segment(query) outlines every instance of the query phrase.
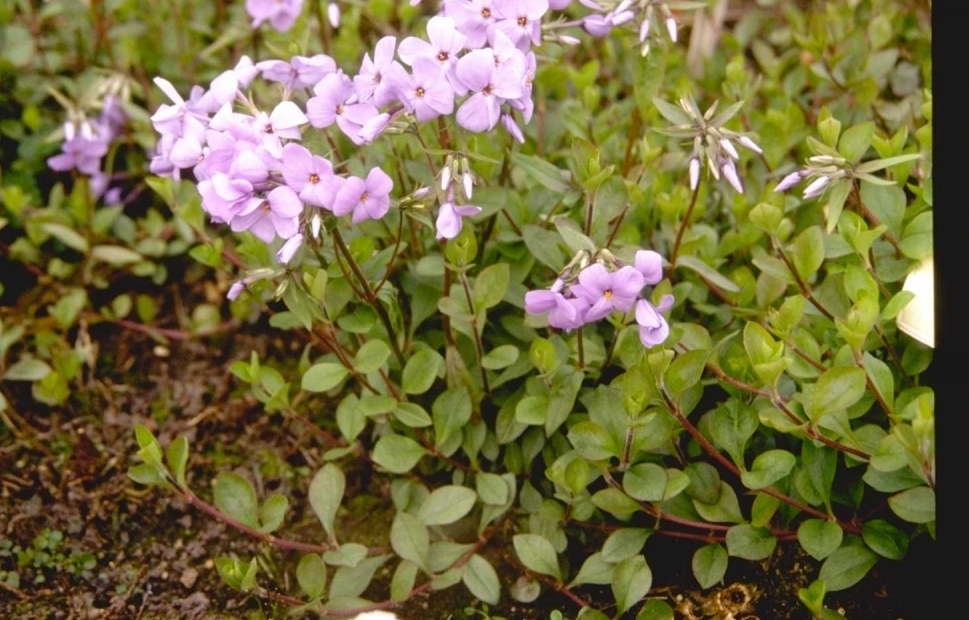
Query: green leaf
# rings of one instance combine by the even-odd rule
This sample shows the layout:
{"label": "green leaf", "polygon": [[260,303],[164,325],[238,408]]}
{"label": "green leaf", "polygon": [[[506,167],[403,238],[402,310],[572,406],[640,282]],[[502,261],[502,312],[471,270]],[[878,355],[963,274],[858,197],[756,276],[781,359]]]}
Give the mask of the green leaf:
{"label": "green leaf", "polygon": [[591,498],[592,504],[598,508],[618,518],[622,519],[642,510],[639,504],[623,492],[619,490],[610,487],[598,491],[593,494]]}
{"label": "green leaf", "polygon": [[429,414],[419,404],[408,402],[398,403],[393,411],[394,418],[410,428],[423,428],[432,425],[432,420]]}
{"label": "green leaf", "polygon": [[778,541],[771,532],[765,528],[757,527],[744,523],[732,527],[727,531],[726,538],[727,550],[730,556],[739,557],[750,560],[761,560],[767,558],[773,551]]}
{"label": "green leaf", "polygon": [[429,389],[438,375],[444,360],[440,354],[428,348],[422,348],[409,358],[406,363],[402,374],[401,385],[405,394],[422,394]]}
{"label": "green leaf", "polygon": [[820,226],[811,226],[802,232],[794,241],[791,247],[791,258],[796,270],[802,281],[809,281],[815,273],[819,270],[823,263],[825,250],[823,233]]}
{"label": "green leaf", "polygon": [[662,467],[653,463],[637,463],[629,468],[623,475],[622,483],[624,491],[632,498],[643,501],[656,502],[664,501],[668,482],[667,471]]}
{"label": "green leaf", "polygon": [[66,225],[52,222],[45,222],[40,224],[41,229],[70,248],[82,253],[86,253],[89,248],[88,241],[74,229]]}
{"label": "green leaf", "polygon": [[843,530],[833,521],[818,519],[806,519],[799,527],[797,533],[798,540],[804,550],[812,557],[817,560],[823,560],[840,547],[843,537]]}
{"label": "green leaf", "polygon": [[744,519],[740,510],[739,501],[735,492],[732,487],[725,482],[720,481],[720,493],[718,499],[715,503],[704,503],[694,499],[693,505],[697,512],[706,521],[722,523],[723,522],[742,523]]}
{"label": "green leaf", "polygon": [[387,360],[391,354],[390,348],[383,340],[370,340],[362,345],[355,355],[353,363],[354,369],[361,374],[366,374],[380,369]]}
{"label": "green leaf", "polygon": [[472,405],[470,395],[465,387],[448,389],[435,399],[431,413],[433,421],[435,436],[435,446],[439,448],[445,444],[453,435],[459,435],[462,429],[470,420],[472,412]]}
{"label": "green leaf", "polygon": [[303,374],[301,384],[302,389],[311,392],[325,392],[337,386],[349,373],[347,369],[341,364],[328,362],[324,362],[313,365]]}
{"label": "green leaf", "polygon": [[510,366],[517,361],[520,355],[520,349],[515,345],[502,345],[493,349],[483,356],[481,363],[482,367],[492,370],[498,370]]}
{"label": "green leaf", "polygon": [[517,556],[524,566],[534,571],[554,578],[558,581],[562,581],[557,555],[551,542],[539,534],[518,534],[513,537],[513,545]]}
{"label": "green leaf", "polygon": [[618,610],[618,615],[622,615],[634,605],[644,598],[651,588],[652,580],[652,574],[644,556],[639,554],[618,563],[614,570],[611,584]]}
{"label": "green leaf", "polygon": [[510,278],[510,271],[508,263],[496,263],[482,269],[475,279],[473,284],[472,295],[475,305],[475,309],[479,312],[484,309],[490,308],[498,304],[504,297],[508,289]]}
{"label": "green leaf", "polygon": [[443,525],[453,523],[469,513],[477,500],[477,494],[470,488],[454,485],[445,485],[434,490],[425,500],[418,511],[417,517],[424,525]]}
{"label": "green leaf", "polygon": [[344,473],[339,467],[332,463],[326,463],[315,475],[309,486],[308,495],[310,503],[313,509],[331,540],[335,540],[335,531],[334,527],[336,514],[340,506],[345,492],[346,482]]}
{"label": "green leaf", "polygon": [[307,553],[300,560],[296,569],[296,574],[297,580],[300,586],[310,600],[315,600],[320,598],[324,594],[326,587],[326,579],[327,571],[326,566],[319,554],[313,553]]}
{"label": "green leaf", "polygon": [[[586,420],[578,423],[569,429],[568,436],[569,441],[581,457],[590,461],[605,460],[618,455],[620,447],[616,445],[609,433],[599,425],[594,422]],[[536,405],[542,402],[547,402],[544,398],[532,397],[527,397],[520,402],[519,406],[529,398],[536,398]],[[524,422],[522,418],[518,417],[519,421]],[[539,423],[545,423],[542,419]]]}
{"label": "green leaf", "polygon": [[143,256],[137,252],[123,246],[111,245],[99,245],[91,248],[91,257],[117,267],[121,267],[134,264],[143,260]]}
{"label": "green leaf", "polygon": [[587,236],[581,231],[576,223],[568,216],[562,215],[554,218],[553,222],[569,249],[574,253],[585,251],[591,254],[596,252],[598,248],[592,239]]}
{"label": "green leaf", "polygon": [[831,184],[828,188],[826,194],[827,203],[826,208],[826,227],[825,232],[831,234],[837,226],[843,211],[844,205],[852,187],[852,183],[847,179],[839,179]]}
{"label": "green leaf", "polygon": [[473,596],[485,603],[491,605],[497,605],[500,598],[500,582],[496,571],[488,561],[478,554],[473,554],[465,566],[462,578],[463,582]]}
{"label": "green leaf", "polygon": [[841,547],[828,556],[822,565],[818,576],[829,592],[844,590],[858,583],[877,562],[878,556],[864,546],[856,544]]}
{"label": "green leaf", "polygon": [[649,598],[642,606],[637,614],[635,620],[674,620],[674,614],[673,610],[668,603],[658,598]]}
{"label": "green leaf", "polygon": [[382,555],[363,559],[355,567],[340,567],[335,573],[330,585],[329,596],[331,601],[339,597],[358,597],[369,588],[370,584],[377,569],[381,567],[390,556]]}
{"label": "green leaf", "polygon": [[896,239],[901,237],[903,221],[907,202],[905,191],[897,185],[876,185],[863,180],[860,184],[860,195],[862,202],[875,219],[877,224],[884,224]]}
{"label": "green leaf", "polygon": [[182,436],[174,438],[165,450],[165,461],[175,478],[175,482],[180,486],[185,486],[185,467],[188,462],[188,439]]}
{"label": "green leaf", "polygon": [[693,556],[691,563],[693,574],[702,588],[706,589],[722,581],[728,567],[728,554],[725,548],[720,543],[711,543],[697,549]]}
{"label": "green leaf", "polygon": [[901,492],[888,498],[889,507],[898,516],[906,521],[914,523],[928,523],[936,520],[936,503],[935,492],[927,486],[918,486]]}
{"label": "green leaf", "polygon": [[571,587],[584,584],[599,585],[607,585],[611,584],[615,565],[613,562],[606,561],[601,552],[595,552],[586,558],[575,577],[569,585]]}
{"label": "green leaf", "polygon": [[35,358],[21,358],[7,369],[1,378],[5,381],[38,381],[42,379],[52,372],[50,365],[43,361]]}
{"label": "green leaf", "polygon": [[664,385],[674,394],[679,394],[686,390],[695,386],[700,382],[709,353],[704,350],[694,350],[676,356],[664,375]]}
{"label": "green leaf", "polygon": [[793,454],[785,450],[776,449],[763,452],[756,457],[749,471],[742,471],[741,480],[747,488],[755,490],[765,488],[787,476],[796,464],[797,460]]}
{"label": "green leaf", "polygon": [[475,482],[477,494],[483,503],[493,505],[502,506],[509,502],[509,491],[508,484],[504,478],[497,474],[485,472],[480,472],[475,478]]}
{"label": "green leaf", "polygon": [[261,525],[259,529],[261,532],[270,533],[276,530],[282,525],[289,507],[289,502],[288,497],[280,493],[275,493],[266,498],[260,509],[260,519]]}
{"label": "green leaf", "polygon": [[532,155],[528,155],[518,152],[512,152],[512,163],[520,170],[543,186],[555,193],[564,193],[570,188],[569,175],[568,171],[558,169],[544,158]]}
{"label": "green leaf", "polygon": [[857,163],[862,158],[869,148],[874,134],[874,123],[869,121],[848,128],[841,135],[838,144],[838,150],[843,157],[852,163]]}
{"label": "green leaf", "polygon": [[854,366],[838,366],[825,371],[817,381],[813,390],[811,415],[813,420],[818,420],[826,414],[845,409],[856,403],[864,396],[866,389],[866,376],[864,370]]}
{"label": "green leaf", "polygon": [[393,521],[390,532],[390,537],[392,548],[398,556],[413,563],[426,571],[428,564],[428,555],[430,547],[430,539],[427,529],[416,516],[404,512],[398,512]]}
{"label": "green leaf", "polygon": [[901,560],[907,552],[909,545],[909,539],[906,534],[885,520],[877,519],[863,523],[862,529],[862,538],[869,548],[885,558],[896,560]]}
{"label": "green leaf", "polygon": [[619,529],[611,533],[604,543],[601,552],[603,560],[610,563],[618,563],[642,552],[644,546],[652,531],[646,528],[627,528]]}
{"label": "green leaf", "polygon": [[861,164],[855,167],[855,173],[871,173],[892,166],[916,160],[923,156],[919,153],[911,153],[868,161]]}
{"label": "green leaf", "polygon": [[561,237],[556,232],[530,224],[522,227],[522,237],[528,250],[539,262],[556,271],[561,269],[566,259],[560,247]]}
{"label": "green leaf", "polygon": [[411,471],[425,453],[425,449],[413,439],[395,434],[388,434],[379,438],[374,448],[372,458],[375,463],[391,473],[401,474]]}
{"label": "green leaf", "polygon": [[333,566],[355,567],[365,558],[367,557],[368,551],[366,547],[358,543],[345,543],[336,549],[327,551],[323,554],[323,558],[326,563]]}
{"label": "green leaf", "polygon": [[259,512],[258,501],[254,488],[248,480],[237,474],[223,471],[218,474],[213,483],[213,489],[214,503],[218,509],[232,519],[252,528],[259,528],[258,516]]}
{"label": "green leaf", "polygon": [[653,97],[652,102],[657,110],[666,120],[675,125],[693,125],[693,119],[681,108],[658,97]]}
{"label": "green leaf", "polygon": [[711,283],[724,292],[738,293],[742,290],[738,285],[715,269],[696,257],[688,255],[680,255],[677,260],[677,265],[684,267],[693,271],[700,275],[703,279]]}
{"label": "green leaf", "polygon": [[392,578],[390,590],[391,596],[391,600],[400,603],[407,601],[411,597],[411,593],[414,587],[418,573],[419,568],[414,564],[406,560],[402,560],[398,565]]}

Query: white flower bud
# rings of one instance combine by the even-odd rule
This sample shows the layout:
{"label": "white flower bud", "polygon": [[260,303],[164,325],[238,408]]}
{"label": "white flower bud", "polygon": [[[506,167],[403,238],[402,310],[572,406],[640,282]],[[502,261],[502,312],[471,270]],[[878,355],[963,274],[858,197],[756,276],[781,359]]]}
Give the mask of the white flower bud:
{"label": "white flower bud", "polygon": [[762,154],[763,150],[754,142],[746,136],[741,136],[737,139],[739,143],[746,148],[758,154]]}
{"label": "white flower bud", "polygon": [[729,156],[735,160],[739,160],[739,155],[732,143],[727,138],[723,138],[718,141],[721,147]]}
{"label": "white flower bud", "polygon": [[743,187],[738,176],[735,166],[732,160],[723,160],[722,167],[723,176],[738,193],[743,193]]}
{"label": "white flower bud", "polygon": [[668,33],[673,43],[677,42],[677,23],[673,17],[666,17],[665,23]]}
{"label": "white flower bud", "polygon": [[341,11],[337,2],[332,1],[328,3],[327,12],[328,21],[333,28],[339,28],[341,20]]}
{"label": "white flower bud", "polygon": [[615,12],[609,21],[614,27],[622,25],[630,21],[635,18],[635,12],[626,10],[628,11]]}
{"label": "white flower bud", "polygon": [[649,35],[650,26],[651,24],[648,18],[642,21],[639,28],[639,39],[640,43],[645,42]]}
{"label": "white flower bud", "polygon": [[810,183],[805,189],[803,195],[803,199],[810,199],[820,195],[826,186],[831,182],[832,178],[828,176],[821,176]]}
{"label": "white flower bud", "polygon": [[284,265],[288,264],[299,249],[303,244],[303,235],[298,233],[287,240],[276,254],[276,258],[279,263]]}
{"label": "white flower bud", "polygon": [[449,161],[444,167],[441,172],[441,187],[442,191],[447,191],[450,185],[451,177],[451,167]]}
{"label": "white flower bud", "polygon": [[690,188],[695,191],[698,186],[701,162],[698,157],[693,157],[690,161],[689,166]]}
{"label": "white flower bud", "polygon": [[796,171],[785,176],[773,190],[775,192],[779,192],[784,191],[800,182],[802,178],[802,174],[800,171]]}
{"label": "white flower bud", "polygon": [[311,219],[310,224],[311,234],[314,239],[319,239],[322,226],[322,219],[318,213],[314,213]]}

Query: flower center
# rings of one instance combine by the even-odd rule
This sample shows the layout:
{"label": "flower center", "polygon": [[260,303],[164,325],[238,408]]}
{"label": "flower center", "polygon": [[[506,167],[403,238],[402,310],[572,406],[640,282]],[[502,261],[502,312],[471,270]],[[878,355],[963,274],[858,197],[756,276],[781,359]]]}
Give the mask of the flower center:
{"label": "flower center", "polygon": [[425,90],[421,87],[420,86],[415,89],[415,94],[418,98],[422,98],[425,94]]}
{"label": "flower center", "polygon": [[613,296],[613,292],[611,290],[607,290],[603,292],[603,297],[608,300],[611,300]]}
{"label": "flower center", "polygon": [[481,14],[484,19],[488,19],[491,17],[491,13],[490,8],[486,7],[482,9]]}
{"label": "flower center", "polygon": [[522,16],[517,19],[517,24],[522,27],[525,27],[528,23],[528,21],[526,17]]}
{"label": "flower center", "polygon": [[442,51],[437,55],[437,59],[442,62],[446,61],[449,57],[448,53],[443,51]]}
{"label": "flower center", "polygon": [[315,173],[311,173],[308,180],[312,184],[317,184],[320,180],[320,179],[319,175]]}

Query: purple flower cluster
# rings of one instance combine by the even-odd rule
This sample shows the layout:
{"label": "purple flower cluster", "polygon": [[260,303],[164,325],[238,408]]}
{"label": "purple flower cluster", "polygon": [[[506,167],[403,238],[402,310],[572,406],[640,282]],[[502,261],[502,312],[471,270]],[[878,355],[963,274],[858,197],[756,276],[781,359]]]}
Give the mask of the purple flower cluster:
{"label": "purple flower cluster", "polygon": [[303,0],[246,0],[246,11],[253,20],[252,27],[257,28],[266,21],[276,30],[280,32],[286,32],[292,27],[301,12]]}
{"label": "purple flower cluster", "polygon": [[[624,265],[613,259],[586,265],[573,275],[574,268],[571,264],[549,289],[529,291],[525,296],[525,310],[532,314],[548,313],[549,326],[569,330],[602,319],[616,311],[626,313],[634,309],[641,342],[645,347],[653,347],[665,341],[669,333],[669,325],[661,314],[672,306],[674,300],[671,295],[664,295],[659,305],[655,306],[646,298],[640,296],[644,288],[659,283],[662,279],[662,257],[656,252],[649,250],[638,250],[632,265]],[[580,264],[585,261],[572,261]]]}
{"label": "purple flower cluster", "polygon": [[120,198],[120,188],[108,189],[110,178],[102,169],[102,160],[109,150],[111,144],[121,133],[128,119],[115,96],[109,96],[104,99],[101,113],[96,119],[90,120],[85,118],[77,122],[69,121],[63,125],[64,139],[61,153],[48,158],[47,163],[52,170],[63,172],[75,170],[89,177],[92,193],[96,199],[104,195],[107,203],[116,203]]}
{"label": "purple flower cluster", "polygon": [[[317,129],[335,128],[357,145],[368,144],[399,119],[412,117],[420,124],[451,113],[460,127],[477,132],[490,131],[499,123],[519,141],[524,139],[515,115],[528,122],[532,115],[531,85],[536,63],[531,46],[540,42],[540,21],[548,9],[548,0],[445,0],[441,14],[428,20],[426,39],[385,37],[364,57],[358,74],[348,75],[326,54],[254,63],[244,56],[236,67],[217,76],[206,89],[196,85],[185,100],[168,81],[157,77],[155,81],[172,102],[159,107],[150,119],[160,137],[150,168],[156,175],[180,177],[182,170],[191,169],[198,184],[203,207],[215,222],[226,223],[235,231],[249,230],[268,243],[277,238],[288,240],[300,233],[305,204],[338,216],[351,215],[353,222],[381,218],[389,211],[392,182],[385,172],[375,167],[363,178],[333,174],[338,163],[303,148],[300,137],[307,125]],[[481,211],[477,206],[460,204],[444,186],[438,222],[438,238],[452,238],[460,231],[462,218]],[[247,6],[257,25],[267,20],[276,28],[289,28],[300,3],[248,1]],[[245,92],[257,76],[281,85],[282,101],[270,110],[262,110]],[[303,93],[312,93],[302,106],[293,98]]]}

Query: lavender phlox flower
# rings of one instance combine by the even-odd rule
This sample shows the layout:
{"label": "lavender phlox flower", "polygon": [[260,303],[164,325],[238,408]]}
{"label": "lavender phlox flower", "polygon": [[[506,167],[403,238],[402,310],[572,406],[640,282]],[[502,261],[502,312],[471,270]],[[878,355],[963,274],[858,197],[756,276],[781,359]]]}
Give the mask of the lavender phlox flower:
{"label": "lavender phlox flower", "polygon": [[493,7],[493,0],[445,0],[443,7],[443,15],[453,18],[456,28],[467,37],[465,47],[470,50],[482,48],[488,41],[488,27],[497,20]]}
{"label": "lavender phlox flower", "polygon": [[452,239],[460,233],[463,225],[463,218],[473,216],[482,211],[481,207],[472,205],[456,205],[452,202],[448,201],[441,205],[438,214],[436,221],[436,238],[440,239],[444,238],[448,239]]}
{"label": "lavender phlox flower", "polygon": [[550,9],[555,10],[561,10],[569,6],[572,2],[572,0],[548,0],[548,5]]}
{"label": "lavender phlox flower", "polygon": [[230,287],[226,295],[227,299],[230,301],[235,301],[241,294],[245,290],[247,283],[244,278],[243,280],[235,281]]}
{"label": "lavender phlox flower", "polygon": [[660,254],[651,250],[638,250],[635,255],[633,266],[643,277],[644,285],[654,285],[660,282],[663,277],[663,260]]}
{"label": "lavender phlox flower", "polygon": [[658,305],[654,306],[649,300],[641,299],[637,302],[635,311],[636,321],[639,326],[639,334],[641,342],[645,347],[652,347],[661,344],[667,339],[670,329],[666,319],[659,313],[667,311],[672,306],[674,299],[672,295],[664,295]]}
{"label": "lavender phlox flower", "polygon": [[359,137],[359,133],[365,123],[380,113],[371,103],[350,103],[352,97],[356,97],[353,82],[341,72],[328,75],[313,88],[315,96],[308,100],[306,115],[311,125],[318,128],[324,128],[336,123],[340,130],[356,144],[362,144],[363,140]]}
{"label": "lavender phlox flower", "polygon": [[[430,18],[426,28],[429,42],[417,37],[408,37],[402,40],[398,49],[398,55],[403,62],[411,66],[419,58],[427,58],[437,63],[442,73],[453,86],[457,83],[454,73],[459,53],[464,49],[467,37],[456,29],[455,23],[452,18],[440,15]],[[463,95],[463,91],[455,94]]]}
{"label": "lavender phlox flower", "polygon": [[281,185],[273,189],[263,197],[257,196],[250,198],[240,212],[229,221],[230,229],[236,232],[248,230],[265,243],[271,243],[276,236],[286,240],[299,232],[299,216],[302,212],[303,205],[296,193],[289,186]]}
{"label": "lavender phlox flower", "polygon": [[[388,126],[393,117],[391,113],[380,113],[375,116],[367,120],[361,127],[357,135],[362,144],[371,144]],[[403,106],[398,106],[398,111]]]}
{"label": "lavender phlox flower", "polygon": [[177,137],[182,134],[183,126],[190,119],[200,121],[195,117],[206,118],[207,113],[198,111],[198,102],[205,93],[201,88],[193,88],[193,96],[187,101],[181,96],[170,82],[160,77],[156,77],[153,81],[173,103],[171,104],[161,104],[150,118],[155,129],[161,134],[171,134]]}
{"label": "lavender phlox flower", "polygon": [[304,236],[300,232],[287,239],[277,252],[276,255],[277,262],[283,265],[287,265],[292,259],[296,253],[302,246],[304,242]]}
{"label": "lavender phlox flower", "polygon": [[337,190],[334,198],[333,213],[340,216],[352,213],[352,220],[355,224],[368,219],[380,219],[388,212],[390,204],[389,194],[393,187],[393,183],[391,179],[382,169],[375,167],[368,174],[366,180],[353,176],[346,178]]}
{"label": "lavender phlox flower", "polygon": [[182,169],[193,168],[204,160],[206,152],[206,137],[207,131],[201,123],[188,123],[181,137],[175,139],[167,158],[177,167]]}
{"label": "lavender phlox flower", "polygon": [[201,206],[210,216],[213,222],[220,223],[226,223],[230,221],[243,210],[249,200],[253,198],[253,184],[244,179],[234,178],[224,173],[217,173],[199,182],[197,187],[202,198]]}
{"label": "lavender phlox flower", "polygon": [[643,275],[632,266],[624,266],[612,273],[599,263],[593,263],[578,273],[578,284],[571,285],[570,290],[575,296],[584,300],[591,305],[583,317],[586,322],[596,321],[610,314],[615,310],[628,311],[636,301],[645,283]]}
{"label": "lavender phlox flower", "polygon": [[585,322],[583,316],[590,305],[583,300],[575,297],[567,298],[561,292],[562,280],[558,279],[551,289],[528,291],[525,296],[525,310],[530,314],[543,314],[547,312],[549,325],[558,329],[570,330],[582,326]]}
{"label": "lavender phlox flower", "polygon": [[523,144],[525,141],[524,136],[521,129],[516,122],[511,113],[503,112],[500,117],[500,120],[503,127],[516,141]]}
{"label": "lavender phlox flower", "polygon": [[494,0],[493,9],[496,20],[488,26],[486,31],[490,41],[494,42],[494,32],[501,31],[521,52],[527,52],[531,45],[539,45],[541,41],[541,19],[549,9],[548,0]]}
{"label": "lavender phlox flower", "polygon": [[425,122],[441,115],[451,114],[454,106],[454,91],[447,81],[441,79],[441,72],[438,63],[425,57],[416,57],[413,63],[412,73],[408,73],[401,65],[397,64],[389,68],[385,77],[389,84],[397,91],[399,100],[407,110],[413,112],[419,122]]}
{"label": "lavender phlox flower", "polygon": [[289,62],[276,59],[259,62],[254,66],[261,72],[264,79],[283,84],[287,93],[299,89],[312,87],[324,78],[327,74],[335,73],[337,69],[335,61],[329,56],[324,54],[318,54],[313,56],[293,56]]}
{"label": "lavender phlox flower", "polygon": [[246,0],[246,11],[253,19],[251,26],[256,29],[267,20],[275,30],[282,32],[288,31],[294,24],[302,9],[303,0]]}
{"label": "lavender phlox flower", "polygon": [[[459,81],[472,93],[457,111],[456,118],[459,125],[471,131],[480,132],[492,129],[499,122],[500,106],[504,101],[521,97],[523,93],[522,80],[524,65],[524,55],[517,63],[508,58],[502,63],[499,70],[495,65],[495,51],[489,48],[485,48],[472,51],[461,57],[457,66],[456,75]],[[500,38],[504,37],[503,33],[498,32],[495,37]]]}
{"label": "lavender phlox flower", "polygon": [[374,49],[374,56],[371,61],[369,53],[364,55],[360,70],[352,80],[357,96],[358,102],[364,103],[372,101],[375,106],[382,107],[396,100],[396,94],[393,88],[383,81],[383,76],[392,66],[399,65],[394,59],[396,43],[396,38],[392,36],[386,36],[379,40]]}
{"label": "lavender phlox flower", "polygon": [[301,139],[299,126],[309,121],[306,115],[293,101],[281,101],[268,116],[262,112],[255,118],[254,123],[262,135],[262,144],[273,157],[278,158],[282,155],[282,139],[293,140]]}
{"label": "lavender phlox flower", "polygon": [[295,143],[288,143],[282,149],[282,173],[287,185],[296,192],[304,203],[314,206],[332,210],[333,201],[336,187],[335,178],[331,162],[323,157],[312,153],[302,145]]}
{"label": "lavender phlox flower", "polygon": [[62,146],[62,153],[48,158],[47,163],[50,168],[56,171],[66,171],[75,169],[86,175],[93,175],[100,170],[101,160],[108,151],[109,143],[96,136],[78,132],[72,137],[64,142]]}

